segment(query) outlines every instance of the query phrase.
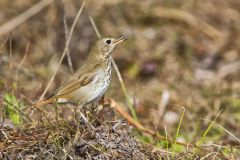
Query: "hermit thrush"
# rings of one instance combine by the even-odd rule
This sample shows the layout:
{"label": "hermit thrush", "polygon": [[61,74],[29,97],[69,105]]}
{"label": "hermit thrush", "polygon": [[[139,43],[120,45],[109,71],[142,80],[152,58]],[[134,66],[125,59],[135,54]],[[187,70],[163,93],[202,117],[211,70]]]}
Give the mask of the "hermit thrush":
{"label": "hermit thrush", "polygon": [[111,54],[115,46],[127,39],[125,36],[121,36],[121,37],[117,39],[113,38],[103,38],[99,40],[95,43],[91,49],[89,54],[86,60],[73,76],[70,77],[67,81],[62,84],[53,96],[45,100],[38,102],[34,107],[40,107],[54,102],[58,103],[73,102],[78,104],[82,106],[89,103],[96,101],[106,92],[109,86],[111,79]]}

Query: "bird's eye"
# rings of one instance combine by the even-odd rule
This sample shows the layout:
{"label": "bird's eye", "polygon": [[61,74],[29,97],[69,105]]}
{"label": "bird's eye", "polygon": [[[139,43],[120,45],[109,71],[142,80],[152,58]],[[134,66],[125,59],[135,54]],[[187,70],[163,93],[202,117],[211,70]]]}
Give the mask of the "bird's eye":
{"label": "bird's eye", "polygon": [[106,40],[106,43],[109,44],[111,43],[111,40]]}

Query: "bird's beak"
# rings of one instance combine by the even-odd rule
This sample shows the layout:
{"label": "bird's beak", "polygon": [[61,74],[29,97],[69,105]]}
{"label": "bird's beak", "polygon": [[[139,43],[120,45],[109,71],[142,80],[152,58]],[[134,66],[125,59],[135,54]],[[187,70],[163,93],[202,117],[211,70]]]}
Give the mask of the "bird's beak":
{"label": "bird's beak", "polygon": [[123,35],[122,36],[114,41],[114,42],[116,45],[128,39],[127,38],[127,37]]}

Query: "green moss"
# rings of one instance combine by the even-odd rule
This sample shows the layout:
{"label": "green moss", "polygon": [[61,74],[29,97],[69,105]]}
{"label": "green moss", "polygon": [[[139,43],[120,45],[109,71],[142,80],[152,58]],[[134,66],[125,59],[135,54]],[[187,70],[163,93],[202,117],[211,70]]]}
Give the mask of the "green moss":
{"label": "green moss", "polygon": [[22,119],[20,111],[19,113],[21,107],[23,106],[22,102],[16,98],[13,94],[9,93],[6,93],[4,96],[4,101],[3,103],[5,107],[5,111],[6,117],[10,119],[13,123],[15,125],[20,125],[22,123]]}

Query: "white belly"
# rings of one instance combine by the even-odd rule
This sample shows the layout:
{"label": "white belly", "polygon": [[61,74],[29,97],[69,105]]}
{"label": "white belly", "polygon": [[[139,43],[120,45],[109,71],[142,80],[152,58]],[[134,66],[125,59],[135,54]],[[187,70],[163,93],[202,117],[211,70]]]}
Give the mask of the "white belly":
{"label": "white belly", "polygon": [[[104,74],[99,74],[95,77],[93,81],[85,86],[82,87],[71,93],[70,92],[70,97],[72,97],[70,101],[72,101],[78,103],[79,105],[83,105],[89,103],[90,103],[97,100],[103,96],[103,95],[107,90],[109,86],[110,82],[110,75],[103,73]],[[59,101],[57,102],[67,102],[70,100],[68,100],[61,98],[57,100]]]}
{"label": "white belly", "polygon": [[88,101],[92,102],[93,101],[94,101],[103,96],[103,95],[107,90],[109,86],[110,82],[109,78],[105,76],[99,76],[99,78],[96,78],[96,81],[94,81],[88,86],[85,87],[89,90],[88,94],[89,93]]}

